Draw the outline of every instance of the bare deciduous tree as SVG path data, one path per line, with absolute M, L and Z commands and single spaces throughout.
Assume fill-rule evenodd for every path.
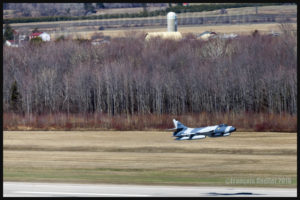
M 200 41 L 192 38 L 179 41 L 163 40 L 158 38 L 145 42 L 143 37 L 138 34 L 129 34 L 124 38 L 115 38 L 102 46 L 93 46 L 88 43 L 80 43 L 70 40 L 49 43 L 39 46 L 28 45 L 18 49 L 14 48 L 4 47 L 3 58 L 3 108 L 5 113 L 9 111 L 10 88 L 13 80 L 17 80 L 22 98 L 22 109 L 26 114 L 59 113 L 106 113 L 112 116 L 121 114 L 130 115 L 161 114 L 179 115 L 190 113 L 239 113 L 244 112 L 289 114 L 296 115 L 297 107 L 296 67 L 297 65 L 296 36 L 289 27 L 283 27 L 283 33 L 289 37 L 271 37 L 266 35 L 248 36 L 242 36 L 238 39 L 232 40 L 213 39 L 208 41 Z

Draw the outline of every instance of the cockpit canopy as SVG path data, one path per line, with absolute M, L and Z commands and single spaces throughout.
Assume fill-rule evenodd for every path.
M 227 126 L 227 124 L 220 124 L 219 127 L 223 127 Z

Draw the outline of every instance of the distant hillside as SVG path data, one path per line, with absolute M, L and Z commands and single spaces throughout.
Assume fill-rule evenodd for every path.
M 142 3 L 3 3 L 3 11 L 4 9 L 3 18 L 29 17 L 33 17 L 54 16 L 79 16 L 86 15 L 90 9 L 96 11 L 101 10 L 105 10 L 115 8 L 136 8 L 146 6 Z M 168 5 L 165 3 L 147 3 L 147 7 L 165 7 Z
M 69 8 L 65 8 L 68 4 L 60 5 L 59 10 L 54 7 L 45 7 L 46 4 L 31 4 L 36 6 L 37 8 L 33 11 L 30 12 L 31 16 L 34 11 L 38 16 L 38 12 L 44 12 L 43 16 L 29 17 L 29 15 L 25 17 L 19 17 L 17 16 L 25 12 L 21 9 L 19 9 L 19 12 L 13 8 L 13 5 L 5 6 L 7 9 L 4 10 L 4 23 L 18 23 L 41 22 L 60 21 L 83 20 L 103 19 L 124 18 L 152 17 L 157 16 L 164 16 L 170 11 L 178 13 L 193 13 L 207 11 L 220 10 L 220 9 L 224 10 L 230 8 L 253 7 L 259 7 L 277 5 L 281 5 L 284 3 L 261 3 L 257 4 L 253 3 L 240 3 L 214 4 L 192 5 L 185 6 L 176 4 L 175 6 L 169 5 L 166 6 L 162 4 L 142 4 L 142 7 L 137 7 L 138 9 L 133 8 L 129 10 L 125 8 L 111 9 L 106 8 L 104 4 L 100 4 L 94 5 L 91 3 L 83 3 L 85 4 L 79 4 L 76 6 L 81 6 L 83 5 L 84 9 L 77 9 L 77 11 L 72 10 Z M 59 6 L 56 4 L 48 4 L 54 6 Z M 50 15 L 46 16 L 45 12 L 46 14 L 53 13 Z M 30 6 L 30 4 L 25 4 L 25 6 Z M 68 14 L 61 14 L 65 12 L 68 12 Z M 76 7 L 75 3 L 71 5 Z M 64 7 L 65 11 L 61 11 Z M 135 12 L 131 11 L 135 9 Z M 108 12 L 103 12 L 105 10 Z

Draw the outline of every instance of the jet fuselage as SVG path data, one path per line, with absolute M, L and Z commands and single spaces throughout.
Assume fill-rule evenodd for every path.
M 204 139 L 206 136 L 211 137 L 216 137 L 229 136 L 232 132 L 237 131 L 235 127 L 224 124 L 217 125 L 204 127 L 194 128 L 190 128 L 185 126 L 181 123 L 180 122 L 173 119 L 174 127 L 175 125 L 173 136 L 176 137 L 176 140 L 185 140 Z

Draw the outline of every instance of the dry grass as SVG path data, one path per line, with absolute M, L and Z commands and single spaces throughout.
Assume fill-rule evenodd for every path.
M 226 9 L 227 13 L 227 14 L 220 15 L 220 10 L 211 11 L 199 12 L 192 13 L 188 13 L 187 17 L 196 16 L 198 17 L 203 16 L 222 16 L 229 15 L 227 16 L 235 15 L 239 15 L 256 14 L 256 10 L 255 7 L 243 7 L 241 8 L 230 8 Z M 276 6 L 266 6 L 258 7 L 258 14 L 290 14 L 297 13 L 297 6 L 295 5 L 280 5 Z M 179 16 L 177 17 L 185 17 L 186 13 L 181 13 L 177 15 Z
M 172 122 L 172 119 L 176 118 L 189 127 L 199 127 L 224 123 L 233 125 L 240 131 L 256 131 L 263 132 L 267 131 L 274 132 L 295 132 L 297 129 L 297 115 L 291 115 L 287 113 L 278 114 L 258 113 L 232 113 L 211 113 L 203 112 L 199 113 L 178 115 L 165 114 L 161 115 L 150 114 L 140 115 L 116 115 L 112 116 L 103 113 L 85 114 L 81 113 L 68 115 L 65 113 L 45 114 L 41 115 L 34 114 L 30 115 L 24 115 L 12 113 L 3 113 L 3 127 L 5 131 L 55 131 L 80 131 L 82 130 L 101 131 L 115 130 L 120 131 L 163 131 L 174 126 Z
M 294 184 L 284 185 L 270 185 L 274 187 L 295 187 L 296 182 L 297 146 L 296 141 L 297 135 L 293 133 L 275 133 L 267 132 L 261 133 L 251 132 L 241 132 L 233 133 L 230 137 L 214 138 L 207 138 L 203 140 L 187 141 L 176 141 L 171 137 L 172 133 L 168 132 L 128 132 L 106 131 L 99 132 L 85 131 L 81 132 L 47 131 L 4 131 L 4 180 L 25 181 L 53 181 L 76 182 L 122 183 L 204 185 L 225 185 L 225 179 L 233 177 L 287 177 L 292 178 Z
M 12 9 L 9 10 L 5 9 L 7 10 L 3 10 L 3 17 L 4 19 L 9 18 L 14 16 L 15 12 L 15 10 L 10 10 Z

